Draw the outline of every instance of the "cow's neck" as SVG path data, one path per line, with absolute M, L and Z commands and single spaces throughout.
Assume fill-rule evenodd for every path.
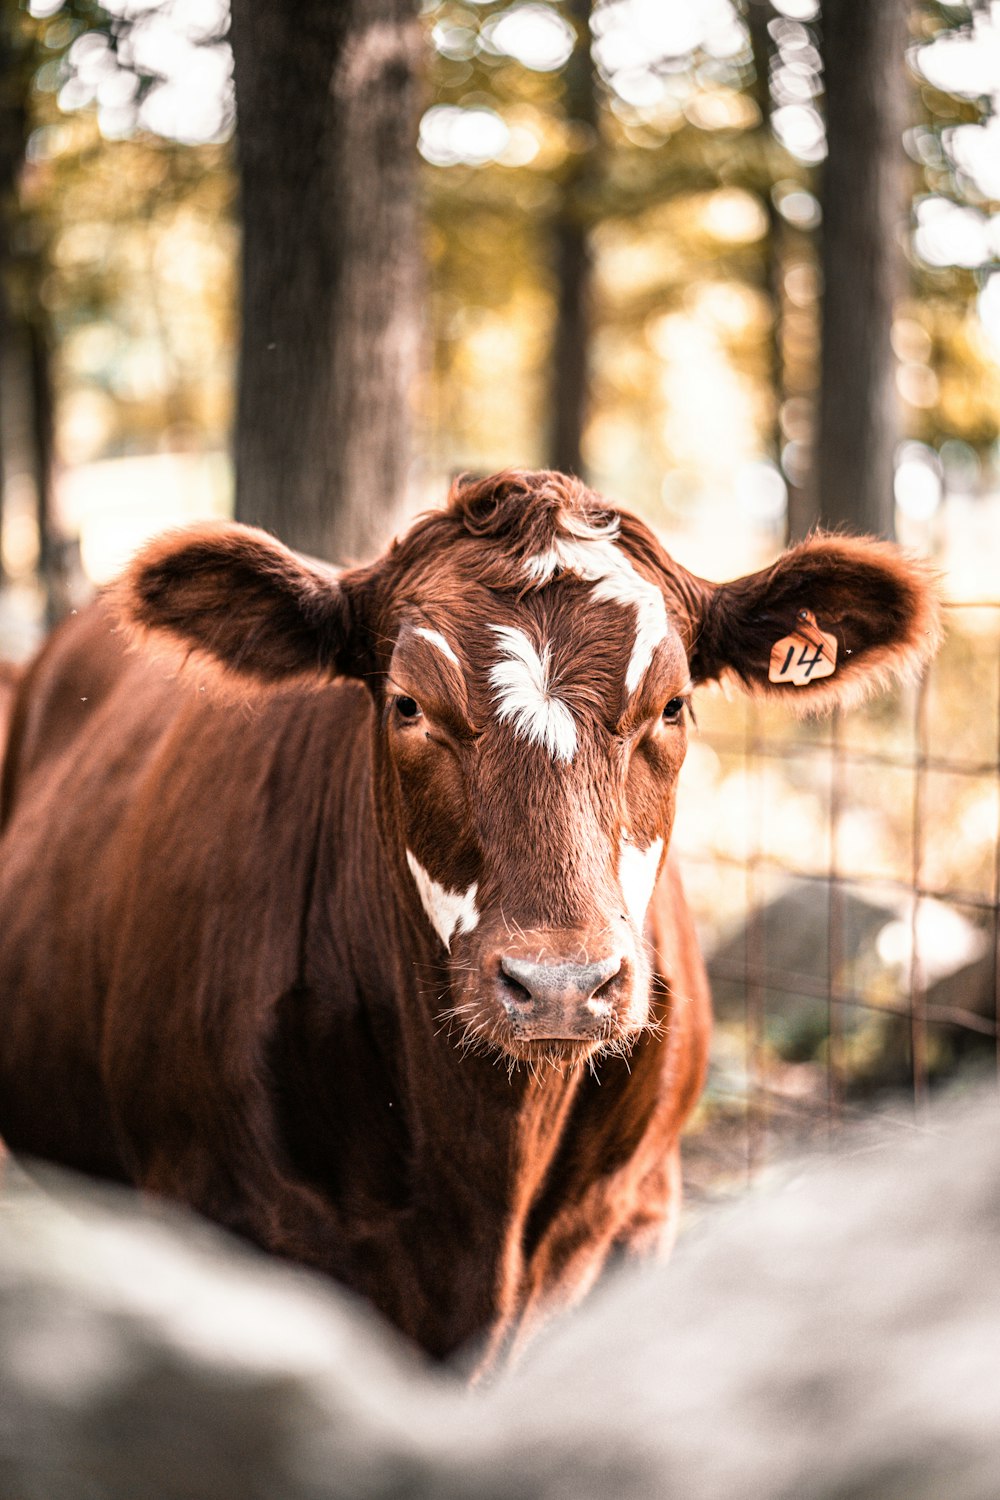
M 505 1058 L 462 1051 L 456 1034 L 434 1020 L 433 999 L 424 981 L 422 996 L 406 1015 L 402 1044 L 412 1116 L 416 1160 L 436 1178 L 454 1174 L 456 1194 L 466 1192 L 515 1218 L 527 1212 L 563 1136 L 567 1117 L 581 1077 L 578 1069 L 559 1071 L 546 1066 L 533 1072 L 522 1064 L 510 1069 Z M 433 954 L 421 962 L 434 965 Z M 442 968 L 441 989 L 447 980 Z
M 466 1195 L 515 1215 L 524 1213 L 557 1149 L 580 1074 L 546 1068 L 536 1076 L 522 1066 L 509 1073 L 505 1060 L 463 1053 L 443 1014 L 456 1003 L 443 950 L 425 922 L 414 919 L 412 876 L 393 850 L 389 833 L 377 834 L 370 740 L 360 756 L 363 773 L 348 799 L 335 813 L 340 842 L 333 900 L 341 911 L 351 911 L 356 922 L 354 950 L 332 956 L 331 970 L 348 971 L 353 997 L 365 1010 L 368 1029 L 384 1072 L 394 1074 L 407 1124 L 409 1158 L 416 1187 L 421 1177 L 432 1179 L 436 1195 L 443 1180 L 452 1182 L 456 1197 Z
M 413 943 L 412 925 L 401 915 L 390 950 L 397 954 L 391 973 L 382 976 L 376 994 L 363 987 L 370 1031 L 380 1049 L 381 1072 L 393 1075 L 405 1121 L 412 1196 L 440 1204 L 445 1194 L 457 1215 L 474 1219 L 477 1234 L 487 1222 L 493 1235 L 518 1236 L 561 1143 L 581 1076 L 579 1069 L 529 1071 L 523 1064 L 510 1071 L 505 1058 L 462 1051 L 458 1037 L 440 1017 L 455 1001 L 448 993 L 448 975 L 439 950 L 431 941 Z
M 430 932 L 419 931 L 406 900 L 405 873 L 391 870 L 372 823 L 366 767 L 362 766 L 344 802 L 330 810 L 337 837 L 323 840 L 330 866 L 317 869 L 299 989 L 287 998 L 277 1044 L 293 1156 L 336 1197 L 339 1181 L 353 1184 L 349 1215 L 357 1219 L 372 1282 L 369 1293 L 404 1328 L 413 1315 L 413 1335 L 444 1352 L 496 1322 L 519 1297 L 526 1226 L 563 1140 L 581 1079 L 579 1070 L 508 1071 L 504 1061 L 463 1053 L 438 1016 L 452 1004 L 443 954 Z M 462 1288 L 452 1296 L 453 1326 L 435 1332 L 420 1324 L 420 1305 L 440 1306 L 442 1285 Z M 422 1267 L 424 1288 L 393 1285 L 404 1239 L 407 1258 Z M 335 912 L 351 912 L 350 926 L 331 920 Z M 462 1267 L 443 1262 L 458 1246 Z
M 453 1003 L 443 951 L 412 909 L 409 874 L 388 856 L 376 830 L 369 753 L 357 742 L 353 769 L 327 805 L 297 992 L 289 996 L 277 1034 L 277 1064 L 289 1143 L 297 1164 L 331 1194 L 359 1248 L 348 1279 L 425 1346 L 443 1353 L 514 1318 L 531 1278 L 531 1248 L 553 1206 L 553 1166 L 564 1142 L 583 1080 L 579 1070 L 509 1071 L 503 1060 L 464 1054 L 439 1018 Z M 340 1203 L 340 1184 L 351 1183 L 350 1203 Z
M 413 991 L 412 983 L 399 1036 L 400 1081 L 409 1126 L 412 1255 L 423 1268 L 430 1323 L 410 1329 L 423 1343 L 440 1336 L 442 1354 L 492 1329 L 494 1336 L 515 1326 L 531 1285 L 529 1230 L 566 1136 L 581 1078 L 580 1070 L 542 1070 L 535 1076 L 522 1066 L 509 1073 L 504 1059 L 465 1054 L 433 1019 L 433 1011 Z M 451 1318 L 439 1329 L 437 1325 L 444 1287 Z

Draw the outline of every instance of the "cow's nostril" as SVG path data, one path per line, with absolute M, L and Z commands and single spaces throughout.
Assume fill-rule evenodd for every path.
M 621 976 L 621 966 L 611 975 L 593 992 L 588 1001 L 588 1005 L 594 1010 L 606 1011 L 613 1003 L 615 989 Z
M 501 971 L 499 979 L 504 992 L 505 1001 L 523 1007 L 531 1004 L 533 1000 L 532 993 L 505 970 L 501 959 Z
M 546 963 L 509 954 L 497 955 L 497 997 L 515 1034 L 522 1040 L 558 1039 L 593 1042 L 606 1035 L 614 1024 L 630 972 L 627 956 L 619 952 L 598 960 L 582 963 L 565 959 L 552 959 Z
M 502 955 L 499 963 L 503 988 L 522 1005 L 526 1000 L 546 1005 L 557 1003 L 593 1003 L 596 999 L 598 1009 L 603 1008 L 610 998 L 610 988 L 620 976 L 623 962 L 620 954 L 595 963 L 580 964 L 563 961 L 543 963 Z

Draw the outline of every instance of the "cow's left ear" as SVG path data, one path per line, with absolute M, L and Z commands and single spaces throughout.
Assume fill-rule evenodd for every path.
M 899 677 L 913 677 L 933 654 L 942 639 L 941 608 L 936 576 L 927 565 L 888 543 L 867 539 L 817 535 L 785 552 L 771 567 L 722 585 L 705 584 L 690 665 L 695 682 L 731 674 L 748 692 L 778 696 L 796 711 L 812 712 L 857 702 Z
M 240 691 L 280 686 L 292 681 L 319 686 L 335 675 L 363 676 L 371 667 L 365 608 L 375 570 L 362 568 L 341 574 L 323 564 L 298 556 L 262 530 L 236 524 L 210 523 L 163 535 L 144 546 L 109 593 L 109 602 L 121 625 L 140 645 L 155 650 L 165 647 L 212 670 L 222 683 L 227 680 Z

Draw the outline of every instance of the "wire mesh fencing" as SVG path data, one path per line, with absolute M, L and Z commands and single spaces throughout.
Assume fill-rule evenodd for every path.
M 708 1087 L 687 1144 L 689 1186 L 697 1194 L 740 1182 L 777 1152 L 835 1131 L 842 1121 L 875 1111 L 904 1129 L 919 1125 L 932 1094 L 1000 1073 L 1000 601 L 949 603 L 946 644 L 919 684 L 852 713 L 802 722 L 769 705 L 713 696 L 699 711 L 699 731 L 692 744 L 674 840 L 708 960 L 716 1007 L 716 1038 Z

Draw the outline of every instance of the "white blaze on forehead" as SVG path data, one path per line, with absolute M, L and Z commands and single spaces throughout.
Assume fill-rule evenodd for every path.
M 619 881 L 628 914 L 635 928 L 641 933 L 644 926 L 646 914 L 654 889 L 664 845 L 662 838 L 657 838 L 645 849 L 641 849 L 630 841 L 627 833 L 623 829 L 619 860 Z
M 650 663 L 655 646 L 666 637 L 668 626 L 665 602 L 659 588 L 640 575 L 625 552 L 610 538 L 588 539 L 557 538 L 545 551 L 525 560 L 525 570 L 536 585 L 547 583 L 559 570 L 568 571 L 593 584 L 593 598 L 634 607 L 636 612 L 636 636 L 626 674 L 626 689 L 630 694 L 637 687 Z
M 516 732 L 532 742 L 542 745 L 555 760 L 571 761 L 577 749 L 577 731 L 572 715 L 567 705 L 551 693 L 549 683 L 550 650 L 546 644 L 540 655 L 526 634 L 516 627 L 492 626 L 501 643 L 501 659 L 490 671 L 490 681 L 495 690 L 498 718 L 512 723 Z
M 445 886 L 433 879 L 408 848 L 406 859 L 428 918 L 448 950 L 455 933 L 471 932 L 478 925 L 479 913 L 476 904 L 477 882 L 463 892 L 449 891 Z
M 430 642 L 456 666 L 460 668 L 460 662 L 450 644 L 441 632 L 427 627 L 418 626 L 414 628 L 414 633 Z
M 559 517 L 559 528 L 575 537 L 583 539 L 607 539 L 612 540 L 618 536 L 620 528 L 620 521 L 618 515 L 610 514 L 602 521 L 592 521 L 567 511 L 562 511 Z

